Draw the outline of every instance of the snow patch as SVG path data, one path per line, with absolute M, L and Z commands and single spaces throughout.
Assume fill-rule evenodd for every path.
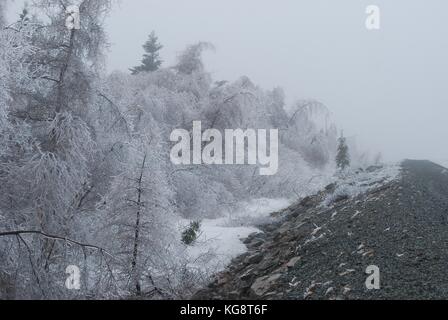
M 448 170 L 448 159 L 442 159 L 440 160 L 433 160 L 433 162 L 441 166 L 442 166 Z
M 348 198 L 352 198 L 362 194 L 398 179 L 401 171 L 401 164 L 394 164 L 392 165 L 386 165 L 382 167 L 368 169 L 360 171 L 347 173 L 340 177 L 340 179 L 336 181 L 337 186 L 335 191 L 327 196 L 323 203 L 326 206 L 330 206 L 341 199 Z
M 215 219 L 206 219 L 201 222 L 201 230 L 200 235 L 195 244 L 187 247 L 186 252 L 190 262 L 188 267 L 203 272 L 209 276 L 213 274 L 224 270 L 230 263 L 232 259 L 241 255 L 249 251 L 242 241 L 251 234 L 262 232 L 254 226 L 271 220 L 271 213 L 287 208 L 292 202 L 285 199 L 257 199 L 242 203 L 235 212 L 226 212 L 224 217 Z M 184 219 L 181 223 L 182 227 L 186 226 L 192 221 Z

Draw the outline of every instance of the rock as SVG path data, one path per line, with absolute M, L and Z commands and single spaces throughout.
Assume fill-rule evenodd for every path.
M 317 284 L 313 281 L 311 284 L 306 290 L 304 294 L 304 299 L 306 299 L 312 296 L 315 292 L 315 290 L 317 286 Z
M 286 267 L 290 269 L 295 267 L 297 263 L 301 260 L 301 257 L 295 257 L 291 259 L 286 265 Z
M 271 224 L 273 225 L 264 225 L 262 228 L 263 230 L 267 232 L 272 232 L 274 231 L 279 227 L 275 224 Z
M 271 215 L 270 216 L 274 218 L 280 218 L 280 217 L 288 214 L 287 210 L 283 211 L 285 212 L 277 212 L 271 213 Z
M 331 287 L 327 289 L 325 295 L 326 296 L 327 296 L 334 292 L 334 288 L 332 287 Z
M 229 276 L 227 275 L 222 275 L 215 281 L 217 282 L 215 282 L 217 286 L 221 286 L 227 283 L 228 283 L 229 279 Z
M 336 197 L 333 202 L 336 203 L 337 203 L 348 200 L 350 199 L 349 195 L 343 194 L 337 196 Z
M 243 241 L 244 244 L 248 244 L 252 242 L 255 238 L 257 238 L 258 235 L 259 237 L 259 233 L 253 233 L 251 234 L 245 239 Z
M 250 268 L 239 277 L 241 281 L 247 281 L 254 277 L 256 274 L 257 276 L 257 272 L 255 272 L 254 268 Z
M 251 287 L 252 292 L 257 296 L 261 297 L 262 296 L 269 292 L 273 285 L 281 278 L 282 274 L 273 274 L 275 275 L 266 276 L 258 278 Z
M 288 243 L 292 241 L 296 238 L 294 234 L 289 234 L 284 236 L 278 241 L 283 244 L 284 244 Z
M 345 286 L 343 289 L 343 295 L 346 295 L 352 291 L 352 290 L 349 286 Z
M 257 239 L 253 241 L 248 244 L 248 245 L 250 248 L 254 248 L 254 249 L 258 248 L 265 243 L 264 242 L 264 241 L 260 239 Z
M 273 271 L 274 274 L 278 273 L 282 273 L 282 274 L 287 272 L 288 270 L 286 266 L 282 266 Z
M 263 254 L 259 253 L 257 253 L 253 255 L 248 257 L 245 261 L 246 264 L 256 264 L 260 263 L 263 259 Z
M 290 232 L 291 228 L 291 224 L 288 222 L 287 222 L 283 224 L 277 231 L 278 234 L 282 235 L 286 233 Z
M 233 291 L 228 294 L 229 299 L 236 300 L 238 300 L 240 296 L 240 293 L 237 291 Z
M 274 257 L 268 257 L 264 259 L 264 260 L 258 267 L 259 270 L 264 271 L 271 269 L 279 265 L 279 263 L 278 259 L 274 259 Z
M 334 193 L 335 189 L 336 191 L 337 184 L 335 183 L 333 183 L 325 187 L 325 191 L 328 193 Z
M 371 166 L 367 168 L 366 171 L 366 172 L 371 173 L 379 170 L 383 168 L 383 166 Z
M 296 218 L 300 216 L 299 215 L 303 212 L 299 209 L 297 209 L 295 210 L 290 213 L 290 217 L 292 218 Z
M 274 242 L 278 242 L 283 235 L 283 233 L 277 232 L 275 234 L 274 232 L 273 240 Z
M 300 203 L 300 205 L 306 208 L 309 208 L 313 206 L 314 204 L 314 202 L 312 197 L 305 197 Z
M 238 257 L 233 259 L 232 262 L 232 264 L 238 264 L 242 262 L 248 257 L 249 257 L 250 254 L 248 253 L 246 253 Z

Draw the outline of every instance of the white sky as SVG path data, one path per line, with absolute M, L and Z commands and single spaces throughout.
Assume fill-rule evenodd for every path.
M 111 47 L 108 62 L 110 70 L 117 69 L 124 70 L 139 63 L 142 53 L 141 46 L 151 31 L 155 30 L 164 46 L 162 54 L 167 66 L 173 63 L 177 54 L 187 45 L 199 41 L 209 41 L 215 45 L 216 52 L 206 54 L 206 63 L 215 80 L 234 80 L 245 74 L 256 83 L 267 89 L 277 86 L 283 86 L 290 102 L 298 98 L 315 98 L 325 103 L 333 113 L 337 123 L 346 133 L 357 137 L 361 147 L 382 150 L 387 159 L 394 160 L 405 158 L 448 159 L 447 139 L 448 135 L 448 1 L 442 0 L 201 0 L 121 0 L 107 21 Z M 365 27 L 365 9 L 370 3 L 381 7 L 382 20 L 381 31 L 368 31 Z M 22 0 L 16 0 L 10 11 L 10 20 L 20 9 Z

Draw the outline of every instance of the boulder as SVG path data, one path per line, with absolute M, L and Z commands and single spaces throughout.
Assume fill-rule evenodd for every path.
M 282 274 L 275 274 L 271 275 L 258 278 L 251 287 L 251 290 L 255 295 L 260 297 L 264 295 L 269 292 L 279 279 L 281 278 Z
M 301 259 L 301 257 L 295 257 L 293 258 L 286 264 L 287 268 L 291 269 L 294 268 Z

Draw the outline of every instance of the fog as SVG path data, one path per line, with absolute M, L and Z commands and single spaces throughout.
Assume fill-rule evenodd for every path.
M 186 45 L 199 41 L 210 41 L 217 49 L 206 54 L 206 63 L 215 80 L 234 80 L 243 75 L 249 76 L 254 82 L 267 89 L 278 86 L 284 88 L 289 103 L 301 98 L 318 99 L 327 105 L 339 126 L 350 136 L 356 137 L 362 148 L 382 151 L 387 160 L 398 160 L 403 158 L 448 159 L 448 150 L 443 142 L 448 136 L 447 120 L 448 116 L 447 78 L 448 72 L 448 44 L 446 15 L 448 3 L 443 0 L 356 1 L 346 0 L 286 0 L 280 1 L 266 0 L 224 1 L 196 0 L 192 1 L 174 0 L 131 0 L 117 5 L 107 22 L 111 45 L 108 60 L 108 70 L 125 70 L 139 63 L 142 53 L 141 46 L 151 31 L 155 30 L 164 47 L 162 54 L 166 66 L 174 63 L 176 56 Z M 381 29 L 370 31 L 365 28 L 366 7 L 372 3 L 381 8 Z M 17 0 L 10 8 L 9 20 L 14 19 L 23 4 Z

